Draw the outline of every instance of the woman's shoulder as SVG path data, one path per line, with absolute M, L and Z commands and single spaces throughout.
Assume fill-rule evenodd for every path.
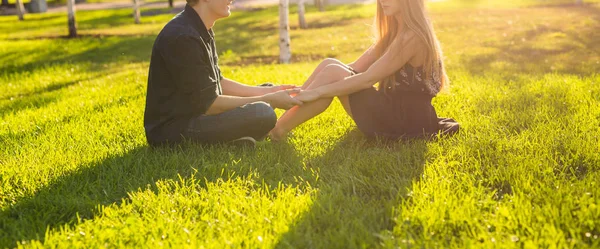
M 404 50 L 408 50 L 414 53 L 414 57 L 419 57 L 423 56 L 426 49 L 425 43 L 419 37 L 416 32 L 410 29 L 399 33 L 396 37 L 394 44 L 400 51 Z
M 411 47 L 415 48 L 421 45 L 423 45 L 423 43 L 415 31 L 408 29 L 397 34 L 396 39 L 396 44 L 401 46 L 404 47 Z
M 411 65 L 410 66 L 417 68 L 423 64 L 424 64 L 424 60 L 426 52 L 426 46 L 414 31 L 409 29 L 398 34 L 397 39 L 398 42 L 396 44 L 400 50 L 409 50 L 413 52 L 412 58 L 406 63 Z
M 410 29 L 406 29 L 398 34 L 399 38 L 404 42 L 407 42 L 417 38 L 417 33 Z

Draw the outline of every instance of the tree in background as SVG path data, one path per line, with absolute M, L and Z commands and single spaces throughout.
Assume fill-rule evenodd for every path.
M 280 63 L 286 64 L 290 63 L 291 57 L 290 39 L 289 28 L 289 0 L 280 0 L 279 11 L 280 16 L 279 35 L 280 39 L 279 43 L 280 51 Z
M 315 0 L 314 5 L 318 8 L 320 12 L 324 12 L 325 11 L 325 7 L 326 3 L 325 0 Z
M 305 8 L 304 4 L 305 0 L 298 0 L 298 10 L 299 24 L 299 28 L 302 29 L 306 29 L 307 27 L 307 26 L 305 18 Z
M 134 20 L 135 24 L 140 24 L 141 22 L 141 17 L 139 5 L 139 0 L 133 0 L 133 7 L 134 11 L 133 16 L 134 14 Z
M 73 0 L 67 0 L 68 21 L 68 25 L 69 33 L 68 37 L 70 38 L 74 38 L 77 37 L 77 30 L 75 16 L 75 1 Z
M 16 3 L 17 11 L 19 20 L 24 20 L 24 14 L 25 10 L 24 8 L 23 1 L 21 0 L 17 0 Z

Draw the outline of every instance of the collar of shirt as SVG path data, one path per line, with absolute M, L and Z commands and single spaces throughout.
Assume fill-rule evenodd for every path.
M 194 27 L 204 40 L 208 41 L 209 40 L 213 40 L 214 38 L 214 34 L 212 30 L 213 29 L 207 30 L 205 25 L 204 23 L 198 14 L 192 7 L 187 4 L 186 5 L 183 14 L 189 21 L 194 24 Z

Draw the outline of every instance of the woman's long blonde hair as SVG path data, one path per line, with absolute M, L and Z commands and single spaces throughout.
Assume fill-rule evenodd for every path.
M 432 25 L 427 16 L 424 0 L 396 0 L 401 2 L 401 17 L 404 24 L 404 30 L 408 29 L 413 31 L 417 39 L 424 43 L 427 49 L 425 60 L 423 67 L 425 74 L 425 79 L 432 79 L 437 82 L 440 82 L 439 90 L 449 83 L 445 70 L 442 58 L 443 54 L 438 40 Z M 399 30 L 398 23 L 393 16 L 385 16 L 381 3 L 377 0 L 376 29 L 376 40 L 375 51 L 380 58 L 388 49 L 398 34 Z M 395 75 L 390 76 L 381 82 L 386 89 L 395 85 Z

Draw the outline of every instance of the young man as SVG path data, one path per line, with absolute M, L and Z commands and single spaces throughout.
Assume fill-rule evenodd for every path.
M 276 115 L 272 107 L 286 109 L 303 103 L 292 98 L 290 94 L 296 93 L 300 90 L 291 85 L 259 87 L 247 86 L 223 77 L 220 71 L 212 28 L 216 20 L 230 15 L 230 0 L 187 0 L 186 8 L 166 25 L 155 40 L 150 64 L 144 124 L 148 143 L 153 146 L 165 144 L 176 144 L 185 139 L 201 143 L 233 142 L 254 146 L 255 140 L 262 139 L 276 125 Z

